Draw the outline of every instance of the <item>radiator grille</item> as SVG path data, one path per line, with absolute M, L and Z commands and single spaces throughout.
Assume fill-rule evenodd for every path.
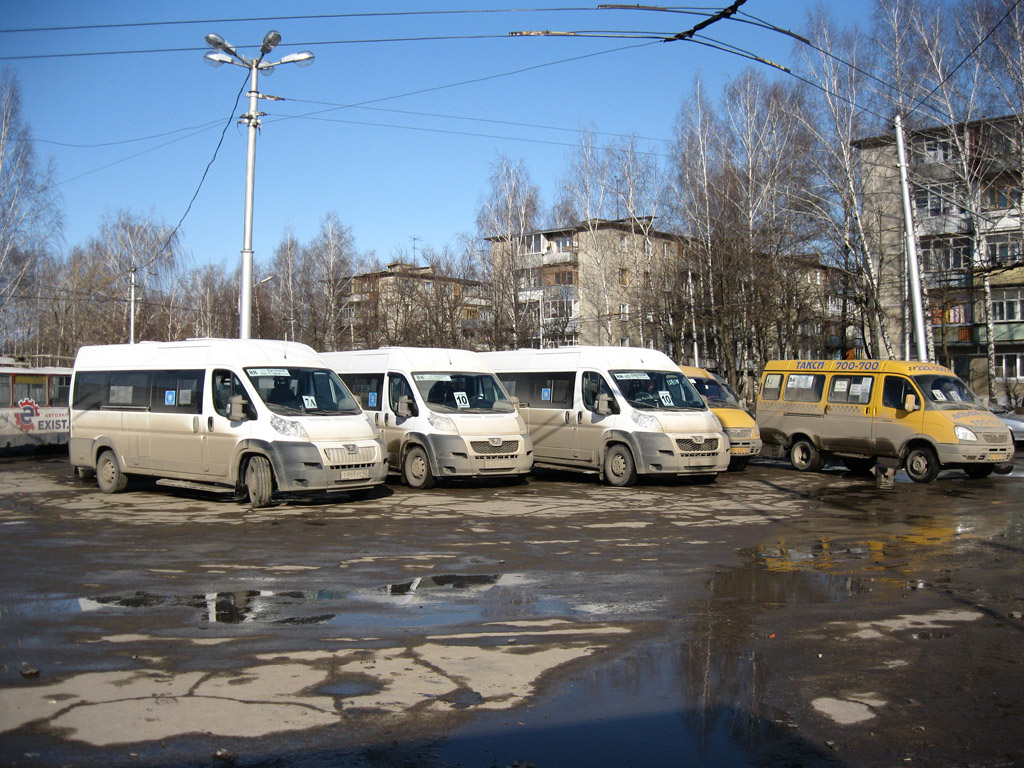
M 471 441 L 471 446 L 475 453 L 479 455 L 515 454 L 519 447 L 519 440 L 504 440 L 498 445 L 493 445 L 488 441 Z
M 677 438 L 676 445 L 680 452 L 688 454 L 699 453 L 697 454 L 716 453 L 719 447 L 719 438 L 709 438 L 700 443 L 691 439 Z
M 376 445 L 358 445 L 355 453 L 351 452 L 345 447 L 325 448 L 326 459 L 331 466 L 341 466 L 366 465 L 374 463 L 378 460 L 378 450 Z
M 983 435 L 985 442 L 993 444 L 1005 444 L 1009 442 L 1010 436 L 1008 431 L 1004 433 L 985 433 Z

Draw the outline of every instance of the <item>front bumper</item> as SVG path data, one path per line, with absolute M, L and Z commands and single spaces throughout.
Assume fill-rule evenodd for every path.
M 529 473 L 533 463 L 533 446 L 530 436 L 516 434 L 497 437 L 492 441 L 489 437 L 464 437 L 456 435 L 431 434 L 426 437 L 433 473 L 437 478 L 459 477 L 514 476 Z

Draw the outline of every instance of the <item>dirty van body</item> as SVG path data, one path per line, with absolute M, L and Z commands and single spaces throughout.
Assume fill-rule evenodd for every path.
M 430 489 L 439 480 L 455 478 L 522 478 L 532 469 L 533 443 L 522 419 L 492 370 L 477 353 L 460 349 L 388 347 L 377 350 L 326 352 L 321 355 L 350 388 L 381 432 L 392 471 L 400 473 L 404 483 L 416 489 Z
M 758 427 L 752 415 L 744 408 L 736 394 L 724 381 L 705 369 L 699 367 L 679 365 L 680 368 L 707 403 L 712 412 L 718 419 L 730 441 L 730 456 L 729 471 L 739 471 L 744 469 L 751 458 L 755 457 L 761 452 L 762 442 Z
M 1015 451 L 1009 429 L 989 411 L 949 368 L 925 362 L 860 360 L 850 361 L 792 360 L 768 362 L 763 371 L 755 416 L 764 442 L 763 455 L 789 458 L 795 469 L 807 471 L 819 470 L 829 458 L 840 460 L 853 472 L 869 471 L 880 457 L 897 461 L 915 482 L 930 482 L 942 469 L 961 468 L 973 479 L 1008 472 Z
M 534 442 L 536 466 L 596 473 L 614 487 L 634 485 L 638 476 L 690 476 L 700 482 L 712 482 L 729 464 L 729 441 L 716 417 L 677 366 L 664 353 L 640 348 L 582 346 L 543 350 L 527 349 L 482 354 L 517 402 Z
M 385 480 L 387 464 L 379 434 L 335 373 L 307 345 L 278 341 L 221 339 L 198 339 L 181 342 L 144 342 L 132 345 L 87 346 L 78 350 L 72 380 L 69 452 L 72 464 L 83 478 L 95 473 L 100 488 L 110 494 L 124 489 L 129 475 L 157 477 L 159 483 L 215 491 L 234 490 L 237 499 L 259 507 L 269 505 L 274 490 L 285 492 L 345 491 L 358 496 Z

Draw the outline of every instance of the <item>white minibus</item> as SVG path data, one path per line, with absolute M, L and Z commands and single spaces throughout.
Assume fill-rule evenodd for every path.
M 293 342 L 207 338 L 176 342 L 144 342 L 132 345 L 85 346 L 78 350 L 72 380 L 69 451 L 71 461 L 83 478 L 95 471 L 100 489 L 110 494 L 124 489 L 129 475 L 155 476 L 164 484 L 212 490 L 234 489 L 238 500 L 248 499 L 255 508 L 269 505 L 273 491 L 294 492 L 339 490 L 358 496 L 386 479 L 387 464 L 379 434 L 343 383 L 310 346 Z
M 719 422 L 682 371 L 663 353 L 643 348 L 584 346 L 542 350 L 526 349 L 481 354 L 495 371 L 511 396 L 517 398 L 534 443 L 535 465 L 595 472 L 613 486 L 631 486 L 639 475 L 691 476 L 700 482 L 713 482 L 718 473 L 727 469 L 730 460 L 728 439 Z
M 522 477 L 531 470 L 533 446 L 525 424 L 491 369 L 476 352 L 459 349 L 388 347 L 377 350 L 326 352 L 321 355 L 356 396 L 382 433 L 390 465 L 411 488 L 424 489 L 432 487 L 438 479 L 465 477 Z

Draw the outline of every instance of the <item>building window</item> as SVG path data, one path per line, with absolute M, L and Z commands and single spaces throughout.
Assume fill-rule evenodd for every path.
M 917 187 L 914 194 L 915 206 L 918 217 L 934 217 L 962 213 L 964 209 L 955 201 L 959 198 L 955 185 L 950 183 L 944 183 Z
M 995 359 L 996 379 L 999 381 L 1017 381 L 1021 376 L 1024 371 L 1024 355 L 1018 354 L 995 354 Z
M 955 159 L 955 148 L 951 140 L 943 138 L 923 138 L 919 144 L 919 153 L 923 162 L 930 163 L 942 163 L 951 161 Z
M 619 309 L 620 319 L 624 322 L 629 322 L 629 314 L 630 308 L 628 303 L 621 303 Z
M 1019 237 L 1008 235 L 991 235 L 986 238 L 986 256 L 988 265 L 1003 265 L 1020 259 L 1021 253 L 1021 242 Z
M 576 274 L 574 270 L 561 270 L 554 273 L 554 285 L 574 285 L 576 281 Z
M 1021 200 L 1021 187 L 1008 181 L 1001 181 L 988 186 L 982 193 L 982 205 L 984 210 L 993 210 L 1006 209 L 1018 206 Z
M 619 249 L 621 253 L 628 253 L 628 246 L 627 235 L 623 234 L 619 234 Z
M 1024 290 L 1020 289 L 993 290 L 992 306 L 993 322 L 1013 322 L 1024 319 Z
M 628 268 L 619 268 L 619 284 L 624 287 L 628 287 L 629 281 L 629 272 Z
M 970 269 L 972 245 L 970 237 L 957 237 L 955 238 L 937 238 L 922 240 L 923 263 L 925 271 L 932 272 L 959 272 Z

